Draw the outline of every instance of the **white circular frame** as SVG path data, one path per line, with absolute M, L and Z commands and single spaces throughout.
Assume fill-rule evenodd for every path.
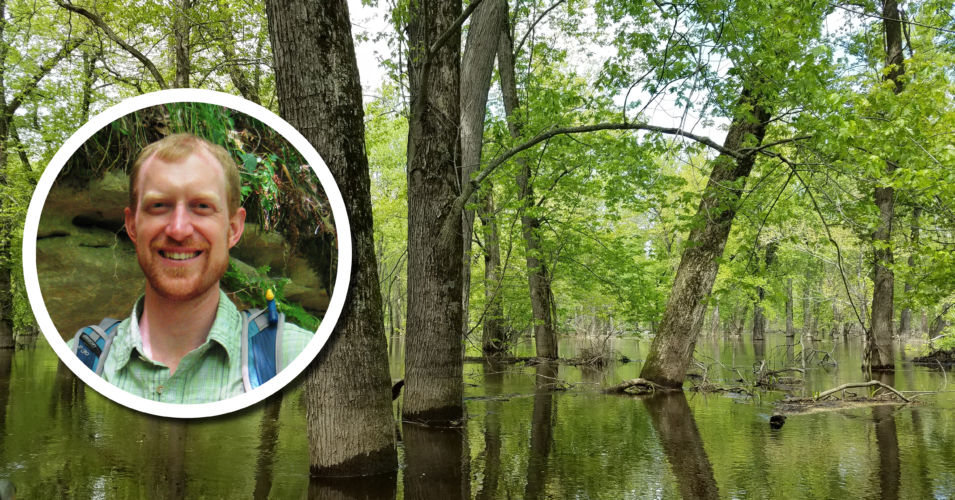
M 273 394 L 300 374 L 323 348 L 339 318 L 344 305 L 351 273 L 352 253 L 350 228 L 342 195 L 331 173 L 320 156 L 306 139 L 290 124 L 266 108 L 236 96 L 214 91 L 195 89 L 174 89 L 154 92 L 127 99 L 97 115 L 75 132 L 56 153 L 39 180 L 28 208 L 23 240 L 23 267 L 28 298 L 40 329 L 60 359 L 85 383 L 104 396 L 120 404 L 138 411 L 158 416 L 181 418 L 202 418 L 230 413 L 250 406 Z M 217 402 L 196 404 L 178 404 L 152 401 L 129 393 L 107 382 L 82 363 L 60 336 L 46 308 L 40 289 L 36 261 L 36 242 L 41 212 L 54 181 L 70 157 L 98 131 L 116 120 L 133 112 L 147 107 L 176 102 L 202 102 L 226 107 L 249 115 L 269 126 L 291 143 L 308 163 L 318 178 L 330 203 L 338 238 L 337 273 L 329 306 L 314 337 L 292 363 L 267 382 L 250 392 Z

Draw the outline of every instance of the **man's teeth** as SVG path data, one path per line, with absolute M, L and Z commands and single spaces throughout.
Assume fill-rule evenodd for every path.
M 165 252 L 165 251 L 161 253 L 167 258 L 174 260 L 184 260 L 192 258 L 198 256 L 200 252 L 199 251 L 193 252 Z

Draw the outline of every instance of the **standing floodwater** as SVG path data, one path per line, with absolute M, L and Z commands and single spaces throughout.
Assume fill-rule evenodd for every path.
M 790 415 L 781 429 L 771 429 L 769 419 L 782 392 L 759 392 L 756 400 L 743 393 L 677 393 L 643 398 L 602 394 L 599 389 L 639 375 L 641 362 L 613 363 L 602 368 L 563 364 L 465 363 L 467 420 L 461 428 L 445 429 L 399 424 L 401 468 L 397 475 L 369 480 L 309 481 L 304 407 L 300 388 L 288 388 L 283 395 L 232 416 L 194 421 L 162 419 L 133 412 L 99 396 L 58 366 L 54 353 L 41 341 L 36 349 L 0 353 L 0 478 L 12 482 L 20 498 L 184 498 L 188 497 L 327 498 L 696 498 L 948 498 L 955 495 L 955 430 L 951 417 L 955 403 L 941 371 L 898 360 L 898 370 L 884 381 L 903 391 L 941 391 L 919 397 L 923 405 L 892 405 Z M 802 366 L 802 345 L 787 345 L 785 337 L 769 335 L 762 346 L 746 341 L 701 339 L 690 384 L 706 380 L 727 386 L 749 387 L 755 366 Z M 843 383 L 862 381 L 860 340 L 815 343 L 796 394 L 809 396 Z M 612 346 L 618 354 L 640 361 L 648 342 L 618 338 Z M 571 356 L 589 344 L 589 339 L 571 339 L 560 350 Z M 401 359 L 392 359 L 396 379 Z

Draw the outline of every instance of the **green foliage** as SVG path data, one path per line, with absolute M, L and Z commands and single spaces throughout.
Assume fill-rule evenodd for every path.
M 292 280 L 282 277 L 268 277 L 269 266 L 265 265 L 249 271 L 244 271 L 230 258 L 229 266 L 220 283 L 225 290 L 246 307 L 255 308 L 267 308 L 266 292 L 272 289 L 278 310 L 286 315 L 288 321 L 311 331 L 317 330 L 320 320 L 307 312 L 299 304 L 286 301 L 284 292 L 285 286 Z

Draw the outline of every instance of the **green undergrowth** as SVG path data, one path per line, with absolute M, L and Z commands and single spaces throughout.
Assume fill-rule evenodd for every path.
M 270 268 L 267 264 L 247 272 L 242 270 L 235 260 L 230 259 L 229 266 L 221 281 L 222 286 L 231 297 L 243 308 L 263 308 L 267 307 L 266 290 L 273 289 L 278 310 L 286 315 L 286 320 L 310 331 L 317 330 L 320 320 L 305 310 L 301 305 L 287 300 L 284 294 L 284 288 L 292 280 L 282 277 L 272 277 L 268 275 Z

